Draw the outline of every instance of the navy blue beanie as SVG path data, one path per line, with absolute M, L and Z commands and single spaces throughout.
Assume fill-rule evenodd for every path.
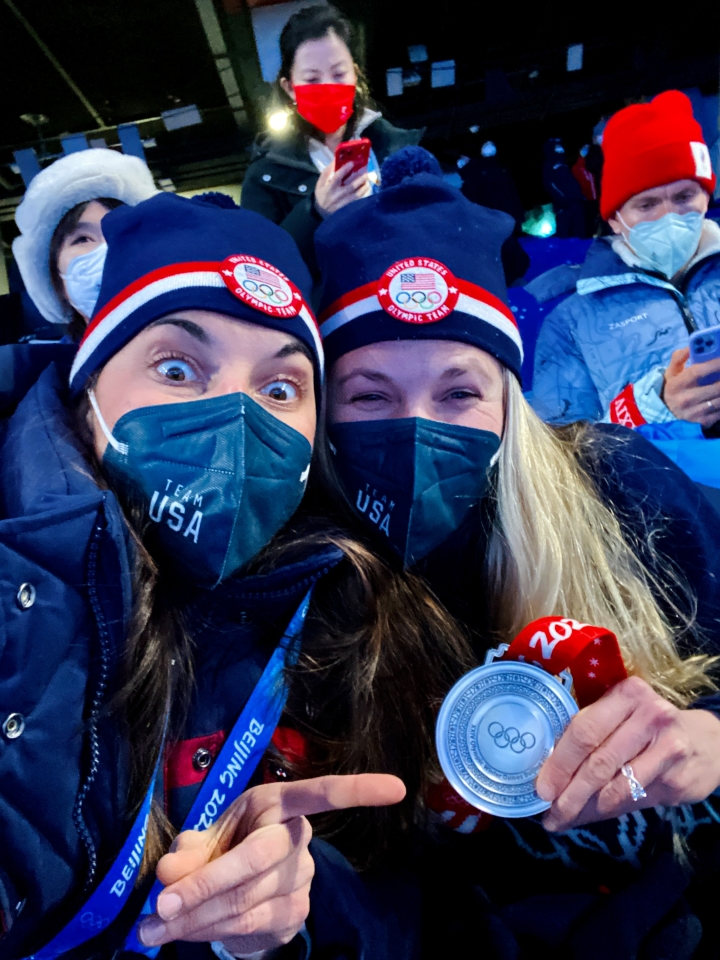
M 475 205 L 442 178 L 436 159 L 421 147 L 407 147 L 384 161 L 381 192 L 350 204 L 328 217 L 316 232 L 315 243 L 324 286 L 318 319 L 328 363 L 359 347 L 378 342 L 395 340 L 442 339 L 467 343 L 489 352 L 520 378 L 523 344 L 509 304 L 500 255 L 502 244 L 511 233 L 515 222 L 507 214 Z
M 74 394 L 82 390 L 88 379 L 139 332 L 155 320 L 175 310 L 198 309 L 214 311 L 294 335 L 310 348 L 322 376 L 323 353 L 316 322 L 308 304 L 311 286 L 311 277 L 292 238 L 286 231 L 256 213 L 240 209 L 224 209 L 214 204 L 162 193 L 134 206 L 122 206 L 108 213 L 101 224 L 108 247 L 99 298 L 92 318 L 79 347 L 69 380 Z

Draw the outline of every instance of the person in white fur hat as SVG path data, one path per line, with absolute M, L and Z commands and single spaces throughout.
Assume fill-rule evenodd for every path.
M 62 157 L 40 172 L 32 181 L 16 212 L 16 222 L 21 234 L 13 241 L 13 253 L 28 294 L 44 318 L 52 323 L 69 325 L 68 332 L 73 339 L 79 340 L 91 315 L 99 289 L 106 247 L 102 232 L 101 221 L 108 211 L 121 204 L 134 205 L 158 192 L 149 169 L 139 158 L 122 154 L 110 149 L 91 149 Z

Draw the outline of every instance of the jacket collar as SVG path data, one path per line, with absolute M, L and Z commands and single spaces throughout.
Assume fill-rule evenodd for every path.
M 317 174 L 317 169 L 315 165 L 309 158 L 307 147 L 302 137 L 296 134 L 283 139 L 268 135 L 260 148 L 260 154 L 264 156 L 267 161 L 274 162 L 292 168 Z
M 676 292 L 678 288 L 667 279 L 646 271 L 639 260 L 623 238 L 616 236 L 599 238 L 592 244 L 581 270 L 577 285 L 577 294 L 584 295 L 612 287 L 638 283 L 661 287 Z M 720 255 L 720 227 L 713 221 L 706 218 L 698 251 L 682 272 L 681 278 L 687 276 L 688 272 L 700 263 L 712 256 Z
M 0 414 L 11 413 L 37 381 L 43 371 L 53 362 L 57 364 L 62 376 L 68 376 L 77 348 L 76 344 L 60 342 L 34 342 L 14 344 L 0 346 Z
M 66 379 L 53 362 L 42 374 L 21 402 L 8 422 L 0 453 L 0 487 L 3 492 L 5 517 L 21 517 L 62 507 L 70 508 L 67 496 L 102 500 L 103 496 L 93 477 L 72 429 L 70 415 L 66 402 Z
M 299 604 L 307 591 L 343 559 L 343 552 L 332 545 L 311 552 L 300 560 L 284 564 L 267 573 L 245 576 L 235 576 L 225 581 L 213 589 L 197 588 L 190 593 L 186 610 L 186 620 L 191 627 L 199 623 L 207 624 L 237 623 L 246 613 L 255 614 L 263 621 L 289 616 Z
M 260 150 L 268 161 L 275 162 L 293 168 L 318 174 L 318 168 L 309 158 L 307 145 L 303 137 L 297 134 L 289 137 L 281 137 L 268 134 L 262 143 Z M 360 137 L 377 120 L 382 116 L 380 112 L 366 109 L 365 110 L 353 136 Z
M 323 142 L 311 137 L 308 145 L 310 158 L 318 171 L 322 171 L 327 165 L 333 162 L 334 158 L 334 152 Z M 353 135 L 354 139 L 361 138 L 365 130 L 380 117 L 382 113 L 365 108 L 363 115 L 359 122 Z

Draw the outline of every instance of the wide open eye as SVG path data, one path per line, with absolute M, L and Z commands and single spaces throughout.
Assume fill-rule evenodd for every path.
M 285 402 L 292 401 L 298 398 L 299 392 L 295 386 L 286 380 L 275 380 L 268 384 L 260 390 L 261 394 L 279 402 Z
M 157 365 L 157 371 L 164 377 L 173 382 L 177 382 L 196 381 L 198 378 L 196 373 L 187 361 L 177 358 L 165 359 Z

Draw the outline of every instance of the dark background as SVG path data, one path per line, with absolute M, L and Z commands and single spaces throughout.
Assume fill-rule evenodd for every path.
M 512 169 L 527 208 L 546 201 L 540 178 L 543 141 L 550 136 L 563 137 L 571 162 L 601 116 L 670 87 L 699 87 L 704 94 L 717 94 L 720 44 L 720 10 L 716 4 L 672 8 L 626 3 L 581 6 L 577 3 L 525 4 L 457 0 L 428 4 L 404 0 L 338 0 L 337 5 L 361 26 L 368 75 L 374 95 L 389 118 L 403 126 L 427 126 L 426 144 L 450 170 L 460 154 L 476 151 L 485 139 L 494 139 L 503 162 Z M 59 135 L 81 131 L 117 144 L 115 124 L 140 120 L 143 138 L 155 138 L 157 145 L 146 150 L 155 176 L 172 179 L 179 190 L 240 181 L 254 136 L 265 126 L 270 90 L 260 77 L 247 0 L 213 0 L 243 96 L 244 113 L 239 126 L 231 111 L 193 0 L 12 0 L 88 99 L 101 122 L 95 121 L 12 11 L 9 0 L 0 0 L 0 218 L 5 245 L 14 236 L 13 211 L 23 192 L 22 180 L 11 169 L 13 150 L 28 146 L 40 147 L 33 127 L 19 119 L 22 114 L 45 114 L 50 122 L 43 128 L 47 153 L 59 153 Z M 196 103 L 204 116 L 201 125 L 167 133 L 158 118 L 161 110 Z M 385 97 L 385 70 L 391 66 L 417 70 L 421 81 L 398 97 Z M 430 89 L 430 62 L 448 59 L 456 61 L 456 85 L 450 88 Z M 566 73 L 567 45 L 584 43 L 583 70 Z M 426 44 L 429 63 L 411 67 L 406 49 L 411 44 Z M 474 124 L 481 128 L 474 136 L 467 129 Z

